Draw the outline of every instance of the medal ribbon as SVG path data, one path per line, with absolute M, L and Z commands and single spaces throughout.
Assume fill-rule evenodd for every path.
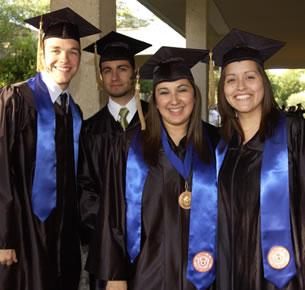
M 162 131 L 161 136 L 163 147 L 168 158 L 171 163 L 183 177 L 186 181 L 191 171 L 192 155 L 192 145 L 188 146 L 185 156 L 184 162 L 182 162 L 180 158 L 172 151 L 168 143 L 167 137 L 167 133 L 166 133 L 164 128 L 162 125 Z
M 287 138 L 286 119 L 284 115 L 282 115 L 277 125 L 274 135 L 265 141 L 263 155 L 261 174 L 261 187 L 260 185 L 261 194 L 260 198 L 261 202 L 261 238 L 263 259 L 264 271 L 264 277 L 279 288 L 284 288 L 287 284 L 296 273 L 293 248 L 292 244 L 290 219 L 289 182 Z M 270 266 L 267 259 L 269 251 L 276 246 L 280 246 L 284 247 L 289 251 L 290 257 L 289 265 L 282 269 L 275 269 Z
M 41 79 L 40 73 L 37 73 L 35 77 L 28 80 L 27 82 L 32 92 L 37 112 L 37 132 L 36 155 L 36 160 L 32 192 L 32 207 L 35 214 L 43 223 L 56 206 L 56 162 L 55 139 L 56 121 L 54 107 L 45 84 Z M 81 119 L 77 107 L 70 96 L 70 101 L 73 121 L 75 172 L 76 174 L 78 155 L 78 142 L 81 125 Z
M 264 148 L 262 161 L 260 189 L 261 229 L 261 238 L 264 273 L 264 277 L 279 288 L 283 288 L 296 273 L 293 249 L 291 235 L 289 197 L 289 182 L 287 138 L 286 120 L 285 115 L 282 115 L 277 125 L 274 135 L 266 140 L 264 144 Z M 268 262 L 268 253 L 274 246 L 280 246 L 284 247 L 289 251 L 290 257 L 289 264 L 283 269 L 275 269 L 270 266 Z M 225 141 L 221 140 L 216 149 L 217 177 L 229 145 L 226 145 L 224 152 L 220 152 Z
M 216 258 L 217 211 L 217 195 L 215 163 L 205 164 L 200 161 L 196 153 L 192 154 L 192 149 L 188 148 L 185 159 L 189 159 L 183 164 L 179 158 L 180 164 L 178 166 L 179 170 L 174 165 L 175 161 L 170 160 L 175 167 L 179 172 L 182 171 L 185 179 L 189 176 L 187 172 L 189 166 L 189 173 L 193 162 L 192 201 L 190 216 L 189 244 L 188 255 L 187 278 L 196 288 L 201 290 L 206 288 L 215 280 L 216 272 L 216 268 L 215 264 Z M 132 263 L 140 251 L 141 229 L 141 206 L 142 194 L 144 185 L 148 171 L 148 168 L 144 162 L 140 146 L 137 142 L 137 134 L 133 140 L 128 154 L 126 178 L 126 213 L 127 235 L 127 249 Z M 201 251 L 207 251 L 213 256 L 214 264 L 211 270 L 207 272 L 199 272 L 193 267 L 193 257 Z M 162 133 L 162 142 L 165 146 L 165 153 L 168 149 L 173 153 L 166 153 L 169 158 L 176 156 L 169 147 L 165 130 Z

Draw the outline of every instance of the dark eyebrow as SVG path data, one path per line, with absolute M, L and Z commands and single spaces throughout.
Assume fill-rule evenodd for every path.
M 117 69 L 122 68 L 127 68 L 131 67 L 127 64 L 123 64 L 119 65 L 116 67 Z M 102 72 L 103 71 L 107 69 L 113 70 L 111 69 L 114 69 L 110 66 L 104 66 L 106 67 L 102 68 Z
M 168 88 L 166 87 L 161 87 L 157 89 L 157 91 L 164 90 L 168 90 Z
M 52 46 L 51 44 L 50 49 L 63 49 L 59 46 L 55 46 L 57 45 Z M 80 52 L 80 49 L 77 47 L 72 47 L 68 50 L 75 50 L 79 52 Z
M 103 68 L 102 68 L 101 72 L 102 70 L 102 72 L 106 70 L 107 69 L 113 69 L 111 67 L 107 66 Z
M 180 88 L 185 86 L 186 87 L 190 87 L 190 85 L 186 84 L 181 84 L 176 88 Z
M 254 73 L 258 74 L 258 71 L 254 70 L 250 70 L 248 71 L 243 72 L 246 73 Z M 236 76 L 236 74 L 234 73 L 229 73 L 225 75 L 225 77 L 230 76 Z
M 118 65 L 118 68 L 129 68 L 130 66 L 126 64 L 121 64 L 123 65 Z
M 236 74 L 232 73 L 228 74 L 225 74 L 225 77 L 230 76 L 236 76 Z
M 51 44 L 50 48 L 53 49 L 60 49 L 60 46 L 56 46 L 54 45 L 52 46 Z

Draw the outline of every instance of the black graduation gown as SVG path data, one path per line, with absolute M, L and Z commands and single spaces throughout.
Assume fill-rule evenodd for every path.
M 57 194 L 56 207 L 43 224 L 32 212 L 31 196 L 36 154 L 37 126 L 37 113 L 31 91 L 27 83 L 23 82 L 0 89 L 0 217 L 0 249 L 15 249 L 18 263 L 8 266 L 0 265 L 0 289 L 11 290 L 77 290 L 80 272 L 80 256 L 78 224 L 77 198 L 75 184 L 73 146 L 73 128 L 71 111 L 65 116 L 60 106 L 54 105 L 56 116 L 56 134 L 55 138 L 57 165 Z
M 251 290 L 271 290 L 278 289 L 264 278 L 261 248 L 260 221 L 260 175 L 263 149 L 264 145 L 256 134 L 251 140 L 241 147 L 239 145 L 239 138 L 235 133 L 231 141 L 219 175 L 218 218 L 217 281 L 217 289 L 226 290 L 246 289 Z M 305 140 L 304 121 L 293 116 L 287 116 L 287 128 L 289 163 L 290 212 L 291 218 L 292 238 L 295 255 L 297 274 L 284 289 L 291 290 L 298 290 L 305 289 Z
M 80 140 L 79 162 L 78 169 L 78 188 L 80 199 L 80 208 L 82 235 L 82 239 L 84 243 L 88 243 L 89 241 L 95 226 L 95 220 L 99 206 L 99 198 L 103 191 L 103 176 L 105 173 L 109 153 L 114 139 L 123 134 L 123 130 L 119 122 L 116 121 L 110 112 L 107 105 L 93 116 L 83 122 Z M 135 127 L 140 122 L 137 111 L 127 128 L 127 131 Z M 148 106 L 147 102 L 141 101 L 143 113 L 147 112 Z
M 128 289 L 137 290 L 166 290 L 170 289 L 181 290 L 194 290 L 195 288 L 186 278 L 188 247 L 189 223 L 190 211 L 180 207 L 178 203 L 178 197 L 185 189 L 185 182 L 183 178 L 169 161 L 161 145 L 159 152 L 159 161 L 156 166 L 150 167 L 143 190 L 142 203 L 142 225 L 141 248 L 140 252 L 132 265 L 126 250 L 125 203 L 125 171 L 127 154 L 134 132 L 130 131 L 122 136 L 114 146 L 110 156 L 105 179 L 105 191 L 101 200 L 101 207 L 97 218 L 96 229 L 90 246 L 86 269 L 101 279 L 106 280 L 128 280 Z M 176 147 L 169 137 L 170 146 L 180 158 L 184 159 L 185 152 L 184 145 L 185 139 Z M 218 137 L 216 128 L 205 124 L 214 146 Z M 192 173 L 187 181 L 191 187 Z

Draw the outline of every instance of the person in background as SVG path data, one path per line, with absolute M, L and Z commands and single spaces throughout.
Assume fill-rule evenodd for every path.
M 205 50 L 168 47 L 161 47 L 140 69 L 140 77 L 146 79 L 153 79 L 153 95 L 150 101 L 146 121 L 146 130 L 140 130 L 139 126 L 129 131 L 114 142 L 108 162 L 104 193 L 102 197 L 94 235 L 90 247 L 86 269 L 101 279 L 108 281 L 106 289 L 161 290 L 171 289 L 180 290 L 209 288 L 215 279 L 217 196 L 214 151 L 218 138 L 217 128 L 201 121 L 201 95 L 195 83 L 190 69 L 209 52 Z
M 281 109 L 282 112 L 287 112 L 287 108 L 285 104 L 282 104 Z
M 81 53 L 80 38 L 101 32 L 68 7 L 59 10 L 29 19 L 25 22 L 39 28 L 41 22 L 44 34 L 39 46 L 38 61 L 42 70 L 29 80 L 16 84 L 8 85 L 0 89 L 0 161 L 1 167 L 0 186 L 0 288 L 19 290 L 77 290 L 80 276 L 80 249 L 78 223 L 78 209 L 76 189 L 76 173 L 78 154 L 78 141 L 82 119 L 81 112 L 69 93 L 69 84 L 79 68 Z
M 220 117 L 218 111 L 217 105 L 216 104 L 210 109 L 209 110 L 209 123 L 217 127 L 221 126 L 220 125 Z
M 222 39 L 212 51 L 216 66 L 222 67 L 218 91 L 218 106 L 222 121 L 221 134 L 222 138 L 217 147 L 216 154 L 218 173 L 218 205 L 217 289 L 273 290 L 277 289 L 296 290 L 305 289 L 305 177 L 305 141 L 304 120 L 281 112 L 276 103 L 270 82 L 264 70 L 264 62 L 280 49 L 285 43 L 235 29 Z
M 95 220 L 99 205 L 99 199 L 104 190 L 103 177 L 107 163 L 108 157 L 114 138 L 120 135 L 134 127 L 139 123 L 139 117 L 135 92 L 135 72 L 136 72 L 134 55 L 151 46 L 149 44 L 112 31 L 83 50 L 94 53 L 96 48 L 96 54 L 100 55 L 98 71 L 98 78 L 101 87 L 109 96 L 109 101 L 102 109 L 83 123 L 80 141 L 80 153 L 78 173 L 78 188 L 80 199 L 80 207 L 82 235 L 83 244 L 88 244 L 95 227 Z M 105 283 L 96 279 L 91 275 L 90 278 L 90 290 L 103 289 Z M 144 113 L 147 111 L 147 102 L 141 101 L 143 109 Z
M 289 106 L 288 111 L 290 113 L 295 114 L 296 110 L 296 106 Z
M 305 111 L 301 103 L 298 103 L 297 106 L 295 113 L 301 118 L 304 118 L 304 115 Z

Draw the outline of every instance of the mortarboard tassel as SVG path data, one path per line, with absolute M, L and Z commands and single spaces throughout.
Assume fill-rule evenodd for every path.
M 213 108 L 215 104 L 215 88 L 214 71 L 214 67 L 213 54 L 211 50 L 210 49 L 209 55 L 210 59 L 209 64 L 209 77 L 210 81 L 209 98 L 209 108 Z
M 43 32 L 42 26 L 43 24 L 42 19 L 42 15 L 40 21 L 39 34 L 38 38 L 37 53 L 37 59 L 36 70 L 37 72 L 41 72 L 43 69 L 42 56 L 43 46 L 42 48 L 43 40 L 42 42 Z
M 97 51 L 97 46 L 95 42 L 94 47 L 94 56 L 95 64 L 96 80 L 96 88 L 102 90 L 103 90 L 103 86 L 99 67 L 99 63 Z
M 136 91 L 136 102 L 138 111 L 138 115 L 140 120 L 141 126 L 141 130 L 145 130 L 146 129 L 146 125 L 142 109 L 140 97 L 140 85 L 139 80 L 140 76 L 139 73 L 139 69 L 137 70 L 136 79 L 136 83 L 135 87 Z

